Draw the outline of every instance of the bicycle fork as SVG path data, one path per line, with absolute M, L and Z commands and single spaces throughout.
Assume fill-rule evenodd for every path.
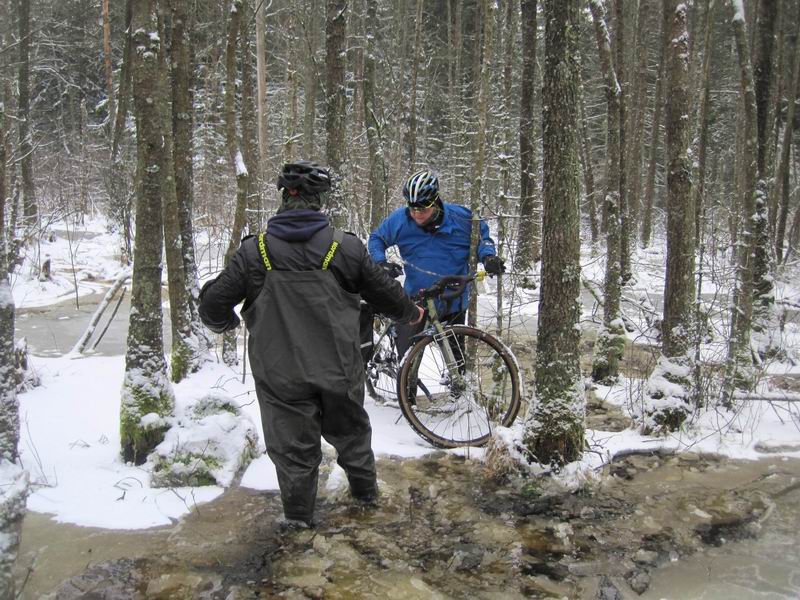
M 458 397 L 466 388 L 466 381 L 462 369 L 466 363 L 463 348 L 458 344 L 454 331 L 444 327 L 438 318 L 438 313 L 433 299 L 427 298 L 427 305 L 429 316 L 434 329 L 433 339 L 442 352 L 445 364 L 445 371 L 441 373 L 440 385 L 449 385 L 451 396 Z M 453 350 L 454 346 L 459 347 L 459 357 Z

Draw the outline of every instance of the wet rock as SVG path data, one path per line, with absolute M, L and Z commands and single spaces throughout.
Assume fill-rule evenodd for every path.
M 167 573 L 159 576 L 148 582 L 145 592 L 146 597 L 151 598 L 189 597 L 198 598 L 203 596 L 210 597 L 209 594 L 218 586 L 197 574 L 187 573 Z
M 625 600 L 621 592 L 609 577 L 602 577 L 595 596 L 595 600 Z
M 786 443 L 780 444 L 761 441 L 755 444 L 754 449 L 758 452 L 764 454 L 773 454 L 789 452 L 795 452 L 800 451 L 800 443 Z
M 532 557 L 526 557 L 522 565 L 522 570 L 523 574 L 531 576 L 542 575 L 556 581 L 562 581 L 568 577 L 570 572 L 568 567 L 558 562 L 552 562 L 540 560 Z
M 652 566 L 656 566 L 658 559 L 658 553 L 656 552 L 643 549 L 639 549 L 636 553 L 632 559 L 638 564 L 642 564 Z
M 626 558 L 621 560 L 607 559 L 602 559 L 591 561 L 577 561 L 568 563 L 568 569 L 570 573 L 578 577 L 603 576 L 623 576 L 634 568 L 634 564 Z
M 644 593 L 649 588 L 651 580 L 650 575 L 645 571 L 635 571 L 628 576 L 627 581 L 633 591 L 640 595 Z
M 637 473 L 637 469 L 633 467 L 623 464 L 615 465 L 610 466 L 610 474 L 615 477 L 625 480 L 632 480 Z
M 89 597 L 101 600 L 119 598 L 132 598 L 137 596 L 142 588 L 146 585 L 148 578 L 146 573 L 147 561 L 141 560 L 121 559 L 121 560 L 105 562 L 92 565 L 82 573 L 66 581 L 59 586 L 54 593 L 47 596 L 47 600 L 75 600 Z
M 470 544 L 458 544 L 454 549 L 454 554 L 448 569 L 455 571 L 463 571 L 468 572 L 477 569 L 481 564 L 483 560 L 484 552 L 479 546 Z

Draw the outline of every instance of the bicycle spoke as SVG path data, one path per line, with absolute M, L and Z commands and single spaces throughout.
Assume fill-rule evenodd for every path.
M 435 445 L 450 447 L 485 443 L 496 425 L 508 425 L 513 421 L 519 408 L 519 394 L 516 367 L 510 358 L 501 354 L 501 345 L 493 339 L 494 346 L 477 330 L 457 325 L 447 336 L 436 340 L 428 338 L 418 343 L 409 355 L 410 364 L 402 366 L 401 379 L 405 378 L 407 385 L 401 398 L 401 407 L 415 430 Z M 447 353 L 455 355 L 456 360 L 445 358 Z M 449 344 L 450 352 L 442 344 Z

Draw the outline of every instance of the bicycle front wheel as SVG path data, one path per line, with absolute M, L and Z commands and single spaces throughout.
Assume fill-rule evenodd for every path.
M 444 335 L 426 336 L 418 340 L 407 354 L 400 368 L 397 389 L 401 411 L 415 431 L 434 446 L 442 448 L 483 445 L 488 441 L 494 428 L 499 425 L 510 426 L 520 410 L 521 396 L 518 367 L 511 353 L 504 344 L 486 332 L 467 326 L 454 325 L 445 328 Z

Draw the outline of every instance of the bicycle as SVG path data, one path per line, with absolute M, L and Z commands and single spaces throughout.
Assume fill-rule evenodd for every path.
M 403 415 L 416 433 L 435 447 L 446 448 L 485 445 L 496 425 L 510 426 L 518 415 L 521 405 L 521 385 L 518 366 L 513 355 L 507 347 L 493 336 L 479 329 L 463 325 L 453 325 L 440 321 L 435 300 L 450 301 L 460 296 L 468 284 L 482 276 L 483 272 L 464 276 L 446 276 L 417 295 L 418 302 L 427 309 L 426 329 L 413 338 L 412 344 L 400 362 L 394 345 L 393 323 L 384 327 L 375 346 L 375 350 L 367 365 L 367 390 L 379 403 L 396 399 Z

